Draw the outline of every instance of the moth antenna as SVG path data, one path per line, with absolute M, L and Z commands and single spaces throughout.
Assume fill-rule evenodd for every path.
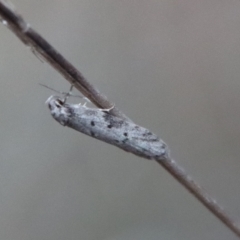
M 63 100 L 63 103 L 67 103 L 66 102 L 69 97 L 76 97 L 81 98 L 87 101 L 87 102 L 91 102 L 87 97 L 79 96 L 81 95 L 76 95 L 72 94 L 72 91 L 74 87 L 75 86 L 71 85 L 70 90 L 68 92 L 64 92 L 58 91 L 44 84 L 39 83 L 39 85 L 40 85 L 48 89 L 49 89 L 54 92 L 61 94 L 65 96 Z
M 66 94 L 66 93 L 58 91 L 44 84 L 39 83 L 39 85 L 51 90 L 52 91 L 53 91 L 60 94 Z

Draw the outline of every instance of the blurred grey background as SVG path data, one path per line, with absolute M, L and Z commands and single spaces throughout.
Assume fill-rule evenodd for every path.
M 68 1 L 58 0 L 46 1 L 17 0 L 12 2 L 25 19 L 83 73 L 86 78 L 92 83 L 134 121 L 148 128 L 159 135 L 169 144 L 172 156 L 212 195 L 237 219 L 240 219 L 240 69 L 240 0 L 171 1 L 167 0 L 127 0 L 116 1 L 110 0 L 74 0 Z M 7 240 L 129 240 L 136 239 L 141 240 L 204 239 L 233 240 L 238 238 L 200 204 L 166 172 L 153 161 L 147 161 L 69 129 L 61 126 L 52 119 L 44 102 L 53 93 L 49 90 L 41 87 L 39 83 L 46 84 L 60 91 L 67 91 L 70 85 L 54 70 L 48 64 L 43 63 L 4 26 L 0 24 L 0 67 L 1 77 L 0 100 L 1 121 L 0 130 L 0 239 Z

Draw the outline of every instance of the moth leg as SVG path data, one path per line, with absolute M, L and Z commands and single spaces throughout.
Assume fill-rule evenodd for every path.
M 67 92 L 63 101 L 63 103 L 66 103 L 67 99 L 71 96 L 72 96 L 72 91 L 74 87 L 74 85 L 71 85 L 70 90 Z
M 97 109 L 104 112 L 109 112 L 116 106 L 114 105 L 109 108 L 105 109 Z
M 82 107 L 87 108 L 86 104 L 87 106 L 87 102 L 84 102 L 84 104 L 82 104 Z

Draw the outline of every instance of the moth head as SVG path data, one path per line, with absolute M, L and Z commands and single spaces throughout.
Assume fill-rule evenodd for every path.
M 48 106 L 50 110 L 51 114 L 55 120 L 59 122 L 61 125 L 65 126 L 67 123 L 71 114 L 69 108 L 65 103 L 64 99 L 58 96 L 51 96 L 47 99 L 46 103 Z

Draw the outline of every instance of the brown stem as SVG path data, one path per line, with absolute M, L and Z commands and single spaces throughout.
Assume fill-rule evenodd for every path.
M 107 100 L 106 96 L 100 93 L 92 84 L 87 81 L 76 67 L 75 67 L 67 60 L 51 45 L 39 34 L 33 29 L 30 26 L 18 13 L 7 6 L 7 4 L 0 0 L 0 14 L 3 24 L 5 25 L 15 33 L 23 43 L 32 48 L 33 52 L 40 56 L 44 59 L 53 67 L 67 79 L 68 81 L 94 104 L 100 108 L 107 109 L 113 106 L 115 107 L 111 110 L 111 114 L 119 117 L 125 119 L 129 119 L 120 111 L 114 106 L 114 104 Z
M 236 223 L 236 221 L 217 203 L 215 199 L 214 199 L 202 189 L 202 187 L 197 184 L 185 171 L 185 170 L 178 165 L 174 160 L 169 157 L 163 161 L 161 160 L 157 160 L 158 163 L 164 168 L 180 183 L 191 193 L 209 210 L 221 221 L 233 231 L 236 235 L 240 237 L 240 225 Z

